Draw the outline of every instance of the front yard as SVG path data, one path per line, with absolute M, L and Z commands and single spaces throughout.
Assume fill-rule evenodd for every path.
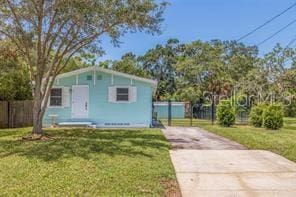
M 246 125 L 236 125 L 229 128 L 220 126 L 215 124 L 213 126 L 210 121 L 206 120 L 193 120 L 193 126 L 196 126 L 202 128 L 219 135 L 230 139 L 236 141 L 250 149 L 257 149 L 268 150 L 281 155 L 295 162 L 296 162 L 296 118 L 284 118 L 284 127 L 277 131 L 273 130 L 269 130 L 262 128 L 256 128 L 252 126 Z M 190 119 L 182 119 L 178 120 L 176 119 L 172 121 L 172 126 L 190 126 Z M 165 124 L 168 122 L 161 121 Z
M 34 195 L 49 196 L 55 195 L 70 196 L 76 195 L 105 196 L 125 195 L 126 196 L 145 195 L 156 196 L 171 195 L 178 192 L 174 170 L 170 160 L 169 151 L 170 146 L 162 134 L 160 130 L 154 129 L 135 130 L 131 129 L 121 130 L 75 129 L 50 129 L 46 131 L 46 135 L 50 136 L 50 140 L 40 141 L 22 141 L 21 137 L 31 132 L 29 127 L 24 129 L 5 129 L 0 130 L 0 191 L 1 195 L 23 195 L 30 196 Z

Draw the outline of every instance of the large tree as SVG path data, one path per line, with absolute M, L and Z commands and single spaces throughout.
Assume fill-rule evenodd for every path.
M 295 84 L 294 85 L 295 79 L 294 81 L 295 76 L 294 69 L 296 57 L 296 50 L 292 48 L 284 48 L 277 44 L 271 51 L 260 58 L 258 57 L 254 62 L 254 68 L 244 75 L 242 75 L 240 80 L 235 84 L 236 88 L 236 92 L 241 95 L 247 95 L 251 98 L 249 100 L 254 103 L 265 101 L 276 100 L 280 102 L 287 102 L 286 99 L 290 97 L 294 94 Z
M 150 76 L 151 76 L 158 81 L 158 85 L 155 97 L 156 100 L 160 100 L 165 98 L 167 94 L 172 95 L 176 90 L 176 75 L 174 65 L 176 62 L 179 51 L 179 41 L 176 39 L 169 39 L 165 45 L 161 45 L 159 44 L 155 47 L 149 50 L 142 56 L 138 58 L 143 68 L 148 71 Z
M 145 31 L 149 33 L 158 33 L 160 30 L 160 23 L 162 20 L 162 13 L 167 3 L 157 3 L 153 0 L 0 0 L 0 31 L 1 37 L 9 38 L 17 47 L 28 66 L 30 73 L 30 78 L 34 83 L 33 132 L 35 134 L 42 134 L 42 120 L 48 100 L 51 88 L 57 75 L 66 67 L 69 60 L 77 53 L 83 50 L 92 52 L 101 53 L 100 37 L 105 36 L 109 36 L 114 44 L 118 44 L 119 37 L 128 31 Z
M 117 71 L 126 73 L 137 76 L 142 77 L 148 78 L 150 77 L 148 71 L 143 69 L 143 68 L 140 63 L 137 59 L 136 55 L 132 53 L 126 53 L 126 54 L 122 56 L 121 60 L 115 61 L 114 61 L 112 65 L 112 69 Z
M 227 68 L 226 63 L 222 60 L 223 51 L 223 47 L 222 43 L 215 42 L 213 43 L 199 41 L 195 41 L 191 43 L 184 46 L 183 54 L 180 56 L 179 60 L 176 65 L 177 72 L 184 80 L 184 84 L 187 84 L 191 86 L 199 86 L 203 92 L 209 92 L 207 93 L 218 95 L 227 94 L 229 90 L 229 84 L 231 80 L 230 73 L 226 72 Z
M 25 67 L 25 63 L 23 61 L 18 55 L 18 50 L 10 42 L 6 40 L 2 40 L 0 43 L 0 96 L 0 100 L 24 100 L 32 98 L 31 86 L 29 78 L 28 71 Z
M 215 95 L 217 100 L 219 96 L 229 96 L 233 87 L 246 75 L 253 69 L 256 67 L 257 51 L 257 47 L 249 47 L 235 41 L 224 41 L 216 40 L 205 42 L 199 40 L 191 43 L 185 44 L 181 47 L 183 52 L 179 56 L 176 65 L 177 76 L 180 78 L 182 83 L 178 84 L 178 89 L 181 90 L 190 86 L 194 89 L 200 89 L 206 96 Z

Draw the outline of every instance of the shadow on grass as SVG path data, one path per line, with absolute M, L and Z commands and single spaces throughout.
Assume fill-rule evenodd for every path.
M 79 129 L 54 129 L 46 130 L 44 133 L 53 139 L 46 141 L 24 141 L 20 140 L 20 137 L 14 138 L 15 136 L 19 136 L 17 132 L 11 132 L 12 137 L 7 137 L 8 135 L 2 134 L 6 137 L 0 140 L 0 159 L 15 154 L 32 158 L 40 159 L 46 161 L 54 161 L 60 158 L 79 157 L 86 159 L 95 159 L 98 154 L 106 154 L 110 156 L 121 155 L 133 157 L 142 156 L 151 158 L 157 153 L 159 149 L 169 149 L 169 145 L 161 132 L 150 130 L 110 130 L 88 129 L 81 128 Z

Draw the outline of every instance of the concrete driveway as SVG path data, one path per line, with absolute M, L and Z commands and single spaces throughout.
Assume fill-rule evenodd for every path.
M 205 131 L 198 128 L 182 128 L 170 127 L 163 130 L 167 138 L 175 147 L 170 153 L 173 164 L 175 168 L 177 177 L 183 197 L 208 196 L 224 196 L 228 197 L 261 196 L 287 196 L 296 197 L 296 164 L 278 155 L 268 151 L 258 150 L 244 150 L 244 147 L 224 138 L 219 139 L 220 137 Z M 214 142 L 210 142 L 212 138 Z
M 198 128 L 172 127 L 166 127 L 166 128 L 162 130 L 165 136 L 171 144 L 173 149 L 194 149 L 217 150 L 241 150 L 246 149 L 246 148 L 238 143 L 234 142 L 230 140 L 214 134 L 202 129 Z

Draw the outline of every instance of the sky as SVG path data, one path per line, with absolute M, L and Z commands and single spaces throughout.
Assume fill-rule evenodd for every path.
M 98 61 L 107 60 L 105 59 L 118 60 L 123 55 L 128 52 L 132 52 L 137 55 L 143 55 L 148 50 L 154 47 L 158 44 L 165 44 L 168 39 L 173 38 L 179 39 L 181 43 L 188 43 L 195 40 L 209 41 L 214 39 L 229 40 L 233 40 L 237 39 L 265 22 L 269 19 L 278 14 L 296 2 L 296 0 L 165 0 L 171 4 L 165 9 L 164 20 L 162 24 L 162 34 L 154 36 L 140 32 L 131 34 L 127 34 L 122 37 L 120 47 L 114 47 L 106 37 L 102 41 L 102 46 L 105 51 L 105 55 L 99 58 Z M 292 21 L 296 19 L 296 6 L 266 26 L 242 41 L 247 45 L 256 45 Z M 262 55 L 272 50 L 276 43 L 280 43 L 282 46 L 286 46 L 290 41 L 296 38 L 296 23 L 295 23 L 270 40 L 259 47 L 259 54 Z M 296 48 L 296 42 L 291 46 Z

